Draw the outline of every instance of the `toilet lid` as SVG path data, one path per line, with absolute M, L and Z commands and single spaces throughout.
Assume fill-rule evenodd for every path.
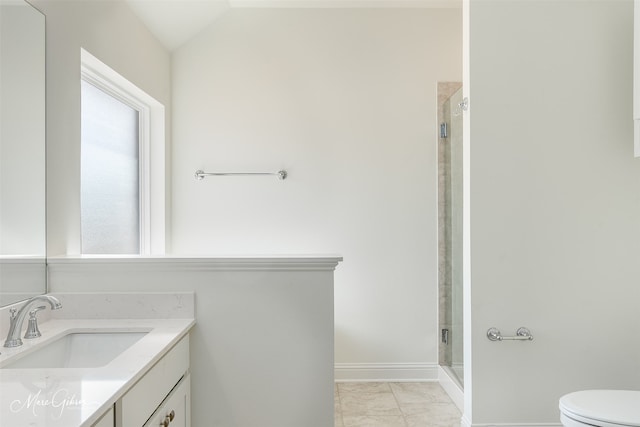
M 560 399 L 560 409 L 563 414 L 575 420 L 589 424 L 600 426 L 627 426 L 640 427 L 640 391 L 610 390 L 587 390 L 567 394 Z

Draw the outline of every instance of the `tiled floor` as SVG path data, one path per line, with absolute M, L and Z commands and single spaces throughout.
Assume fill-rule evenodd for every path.
M 407 383 L 363 382 L 365 383 L 337 383 L 335 391 L 335 427 L 460 427 L 461 413 L 443 389 L 437 382 Z

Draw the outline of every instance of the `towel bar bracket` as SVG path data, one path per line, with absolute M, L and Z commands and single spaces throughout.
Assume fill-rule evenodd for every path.
M 530 341 L 534 339 L 529 329 L 524 327 L 520 327 L 516 332 L 516 336 L 503 336 L 497 328 L 493 327 L 487 330 L 487 338 L 492 341 L 504 341 L 508 340 L 525 341 Z

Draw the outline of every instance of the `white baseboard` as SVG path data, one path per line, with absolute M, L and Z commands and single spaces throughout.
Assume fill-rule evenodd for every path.
M 562 427 L 562 423 L 477 423 L 473 424 L 469 423 L 467 419 L 463 417 L 461 425 L 463 427 Z
M 412 363 L 358 363 L 354 364 L 348 363 L 336 363 L 334 367 L 334 374 L 335 381 L 340 382 L 354 381 L 359 382 L 373 382 L 378 381 L 382 382 L 399 381 L 407 382 L 432 381 L 438 381 L 438 365 L 434 364 Z
M 443 389 L 445 390 L 460 411 L 464 414 L 464 394 L 463 390 L 455 379 L 451 377 L 447 371 L 440 366 L 438 366 L 438 380 Z

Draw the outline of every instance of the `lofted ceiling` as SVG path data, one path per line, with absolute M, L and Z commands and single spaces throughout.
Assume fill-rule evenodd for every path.
M 219 17 L 231 8 L 444 8 L 457 8 L 461 7 L 462 0 L 124 0 L 166 48 L 172 51 L 180 46 L 212 23 Z

